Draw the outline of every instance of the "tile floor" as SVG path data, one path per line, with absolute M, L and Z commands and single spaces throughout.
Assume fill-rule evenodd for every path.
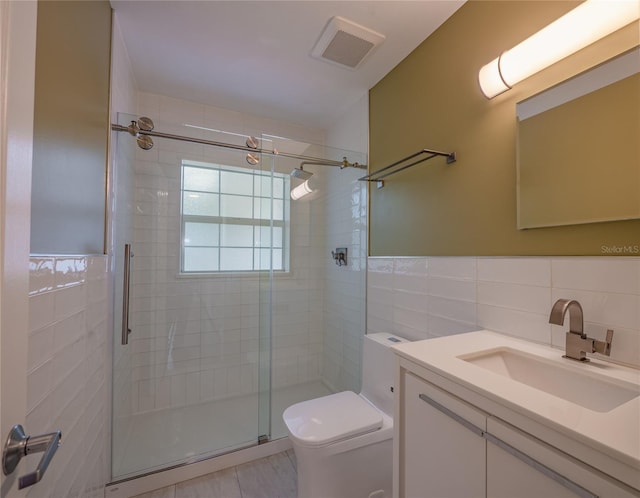
M 186 481 L 148 493 L 133 498 L 297 498 L 297 479 L 295 457 L 292 449 L 268 457 Z

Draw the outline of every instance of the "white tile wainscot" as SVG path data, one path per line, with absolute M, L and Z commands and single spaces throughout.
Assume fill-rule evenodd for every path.
M 564 349 L 564 337 L 567 327 L 551 326 L 548 321 L 552 304 L 559 298 L 577 299 L 584 306 L 585 332 L 592 338 L 603 339 L 608 328 L 615 329 L 611 357 L 603 359 L 640 368 L 640 257 L 439 257 L 410 258 L 372 257 L 368 258 L 367 319 L 369 331 L 394 333 L 412 339 L 423 339 L 456 334 L 484 328 L 537 343 Z M 425 305 L 421 310 L 417 309 L 416 303 Z
M 85 497 L 102 497 L 104 484 L 108 479 L 108 442 L 109 398 L 107 377 L 109 352 L 108 289 L 107 256 L 40 256 L 30 258 L 30 295 L 27 387 L 28 409 L 25 427 L 37 427 L 44 433 L 61 429 L 64 441 L 46 473 L 44 485 L 31 487 L 26 495 L 30 498 Z

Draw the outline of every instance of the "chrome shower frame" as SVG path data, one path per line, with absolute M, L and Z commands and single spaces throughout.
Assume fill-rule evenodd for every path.
M 300 165 L 301 169 L 304 164 L 309 164 L 331 166 L 337 166 L 341 169 L 349 167 L 361 169 L 367 169 L 367 165 L 363 165 L 356 162 L 350 163 L 345 156 L 342 161 L 326 160 L 321 158 L 265 149 L 258 147 L 245 146 L 222 142 L 155 131 L 154 132 L 153 121 L 147 117 L 141 117 L 136 121 L 132 121 L 129 126 L 125 126 L 113 123 L 111 125 L 112 130 L 120 132 L 127 132 L 136 138 L 140 148 L 147 150 L 153 147 L 153 142 L 150 137 L 156 137 L 231 149 L 243 151 L 256 154 L 265 154 L 296 159 L 303 161 Z M 251 145 L 255 145 L 252 141 Z
M 356 162 L 354 163 L 349 163 L 346 157 L 343 157 L 343 161 L 333 161 L 329 160 L 325 161 L 311 161 L 307 160 L 301 162 L 299 167 L 290 172 L 290 176 L 303 180 L 308 180 L 314 174 L 303 169 L 303 166 L 308 165 L 331 166 L 338 167 L 342 169 L 349 167 L 367 170 L 367 165 L 362 165 Z

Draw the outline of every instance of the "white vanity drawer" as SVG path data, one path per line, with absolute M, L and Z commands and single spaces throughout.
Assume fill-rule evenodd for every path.
M 484 496 L 486 487 L 485 478 L 485 440 L 480 436 L 462 427 L 460 423 L 436 408 L 423 399 L 429 399 L 480 428 L 485 428 L 486 416 L 470 406 L 410 373 L 405 373 L 402 385 L 405 403 L 401 424 L 401 484 L 400 495 L 409 498 L 438 497 L 463 498 Z

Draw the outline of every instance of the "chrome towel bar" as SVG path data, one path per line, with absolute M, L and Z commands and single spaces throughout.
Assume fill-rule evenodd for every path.
M 360 181 L 377 182 L 377 187 L 381 189 L 384 185 L 383 178 L 387 177 L 406 169 L 435 157 L 442 156 L 447 158 L 447 164 L 451 164 L 457 160 L 455 152 L 444 152 L 427 149 L 423 149 L 389 165 L 375 171 L 365 176 L 358 179 Z M 422 155 L 427 155 L 407 164 L 406 163 Z

